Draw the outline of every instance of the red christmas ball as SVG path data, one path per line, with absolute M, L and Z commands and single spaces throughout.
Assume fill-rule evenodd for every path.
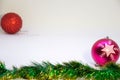
M 1 19 L 1 26 L 4 31 L 9 34 L 14 34 L 18 32 L 18 30 L 19 32 L 22 27 L 22 20 L 20 16 L 18 14 L 14 13 L 8 13 L 4 15 Z
M 101 39 L 95 42 L 93 46 L 92 47 L 92 51 L 91 49 L 92 55 L 92 56 L 94 60 L 97 64 L 102 66 L 106 64 L 107 63 L 111 62 L 115 63 L 119 58 L 120 52 L 119 47 L 116 42 L 111 39 L 107 38 L 102 38 L 104 39 Z

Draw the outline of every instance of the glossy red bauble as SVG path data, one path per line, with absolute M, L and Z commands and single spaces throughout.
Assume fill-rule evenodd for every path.
M 22 27 L 22 20 L 20 16 L 18 14 L 14 13 L 8 13 L 4 15 L 1 19 L 1 26 L 4 31 L 9 34 L 14 34 L 18 32 L 18 30 L 19 32 Z
M 115 63 L 118 59 L 120 54 L 119 46 L 118 46 L 116 42 L 111 39 L 107 38 L 102 38 L 104 39 L 101 39 L 95 42 L 92 48 L 92 56 L 94 60 L 97 64 L 102 66 L 106 64 L 106 63 L 113 62 Z

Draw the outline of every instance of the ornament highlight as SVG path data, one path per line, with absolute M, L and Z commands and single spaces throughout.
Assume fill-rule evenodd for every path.
M 8 13 L 4 15 L 1 19 L 1 26 L 4 31 L 9 34 L 14 34 L 18 32 L 18 30 L 19 32 L 22 27 L 22 20 L 20 16 L 18 14 L 14 13 L 10 12 L 12 13 Z
M 119 59 L 120 53 L 119 47 L 116 42 L 111 39 L 110 40 L 107 36 L 107 38 L 99 39 L 101 40 L 96 41 L 92 47 L 91 53 L 92 51 L 92 57 L 97 64 L 101 66 L 105 65 L 106 63 L 113 62 L 114 63 Z

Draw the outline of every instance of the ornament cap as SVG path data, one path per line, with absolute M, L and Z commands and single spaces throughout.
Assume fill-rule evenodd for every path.
M 107 39 L 109 39 L 109 36 L 106 36 Z

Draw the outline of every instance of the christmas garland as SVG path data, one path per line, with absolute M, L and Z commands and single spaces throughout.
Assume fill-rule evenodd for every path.
M 2 80 L 19 79 L 28 79 L 45 80 L 78 80 L 82 79 L 87 80 L 91 79 L 92 80 L 116 80 L 120 79 L 120 66 L 119 64 L 111 63 L 105 65 L 100 67 L 99 65 L 99 69 L 96 69 L 91 67 L 87 65 L 83 65 L 83 64 L 77 61 L 71 61 L 69 62 L 64 62 L 61 64 L 52 64 L 49 62 L 45 62 L 39 63 L 33 62 L 32 65 L 27 66 L 23 66 L 19 68 L 15 67 L 14 66 L 12 70 L 7 69 L 4 63 L 2 62 L 0 62 L 0 80 L 2 79 Z

